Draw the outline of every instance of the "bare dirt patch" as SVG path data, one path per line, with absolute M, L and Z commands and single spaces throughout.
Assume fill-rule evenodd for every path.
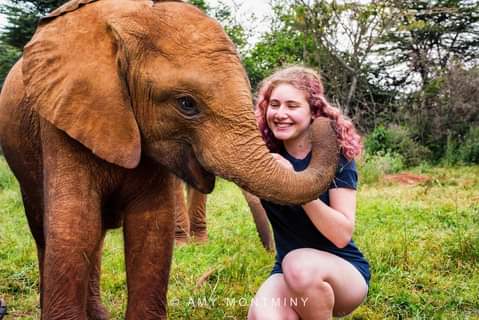
M 390 183 L 394 183 L 410 185 L 416 185 L 421 184 L 427 182 L 431 180 L 431 178 L 432 177 L 419 175 L 407 172 L 403 172 L 403 173 L 387 175 L 384 176 L 383 180 Z

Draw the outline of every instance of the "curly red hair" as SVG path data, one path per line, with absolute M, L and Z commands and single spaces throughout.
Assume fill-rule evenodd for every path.
M 281 145 L 281 141 L 277 140 L 269 128 L 266 121 L 266 113 L 272 91 L 280 84 L 289 84 L 305 93 L 308 102 L 314 117 L 325 117 L 334 121 L 334 125 L 337 136 L 342 152 L 347 159 L 351 160 L 360 155 L 362 148 L 362 144 L 361 139 L 352 122 L 343 115 L 338 108 L 332 106 L 327 100 L 324 95 L 324 88 L 320 78 L 319 74 L 312 69 L 300 66 L 293 66 L 277 71 L 260 83 L 255 106 L 256 119 L 263 138 L 271 152 L 278 152 Z

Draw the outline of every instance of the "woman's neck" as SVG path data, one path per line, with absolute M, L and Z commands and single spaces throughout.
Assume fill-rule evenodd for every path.
M 293 157 L 297 159 L 304 159 L 312 149 L 311 143 L 309 139 L 309 135 L 304 137 L 298 137 L 297 139 L 291 140 L 287 140 L 283 141 L 283 144 L 287 152 Z

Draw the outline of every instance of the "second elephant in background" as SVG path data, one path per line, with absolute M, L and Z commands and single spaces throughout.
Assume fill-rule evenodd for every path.
M 206 214 L 206 208 L 207 196 L 182 181 L 178 177 L 176 180 L 176 202 L 175 215 L 176 219 L 175 238 L 177 245 L 185 245 L 189 239 L 198 243 L 203 243 L 208 240 Z M 267 250 L 273 250 L 274 246 L 267 216 L 258 198 L 243 190 L 241 190 L 249 207 L 255 223 L 257 231 L 263 246 Z M 186 190 L 186 198 L 185 195 L 185 188 Z

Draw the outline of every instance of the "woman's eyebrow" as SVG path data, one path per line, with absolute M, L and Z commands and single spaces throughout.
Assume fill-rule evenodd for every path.
M 284 102 L 289 103 L 301 103 L 297 100 L 287 100 Z M 269 100 L 272 101 L 283 101 L 277 98 L 273 98 Z
M 289 103 L 293 103 L 300 104 L 300 102 L 296 100 L 288 100 L 285 102 Z

